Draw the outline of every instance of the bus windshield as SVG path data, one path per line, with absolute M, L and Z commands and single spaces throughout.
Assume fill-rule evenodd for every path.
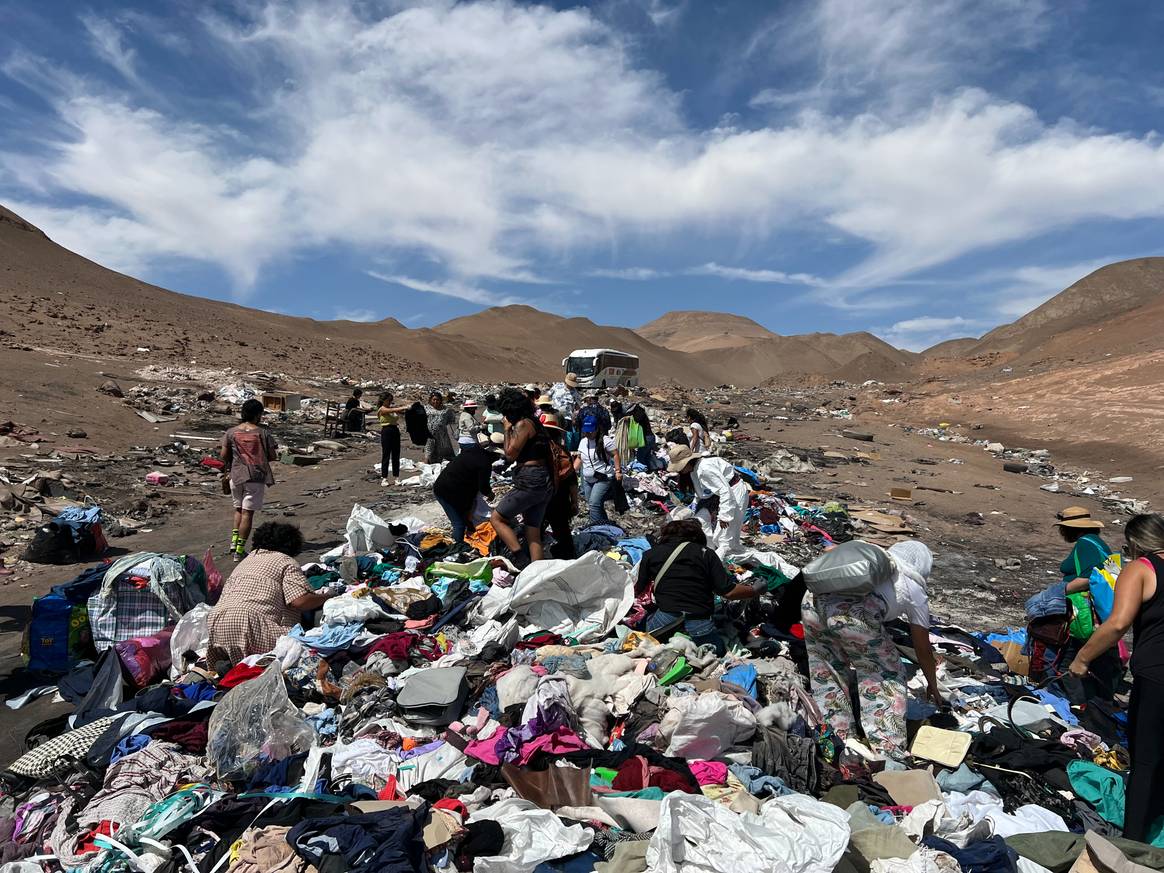
M 581 378 L 587 378 L 595 375 L 595 359 L 591 357 L 571 357 L 567 359 L 566 371 L 575 374 Z

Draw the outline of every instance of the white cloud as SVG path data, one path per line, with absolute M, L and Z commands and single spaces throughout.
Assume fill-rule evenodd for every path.
M 125 45 L 121 28 L 113 22 L 92 13 L 85 13 L 80 16 L 81 21 L 89 35 L 91 43 L 97 55 L 130 82 L 136 84 L 139 80 L 136 64 L 136 53 L 134 49 Z
M 630 281 L 646 281 L 669 276 L 669 272 L 643 267 L 631 267 L 618 269 L 598 269 L 590 271 L 588 275 L 593 277 L 614 279 Z
M 456 281 L 435 282 L 420 280 L 400 275 L 389 275 L 368 269 L 367 275 L 386 283 L 398 285 L 417 291 L 445 296 L 485 306 L 499 306 L 531 302 L 521 298 L 509 295 L 500 295 L 484 289 Z
M 373 310 L 364 308 L 348 309 L 341 308 L 334 312 L 334 320 L 367 323 L 379 321 L 382 318 Z
M 987 302 L 1000 318 L 1009 321 L 1021 317 L 1097 269 L 1122 258 L 1110 257 L 1062 265 L 1032 265 L 993 275 L 1003 281 L 1003 287 L 987 296 Z
M 914 351 L 920 351 L 947 340 L 980 334 L 985 326 L 983 322 L 959 316 L 950 317 L 921 316 L 900 321 L 887 328 L 879 329 L 875 331 L 890 344 Z
M 682 118 L 681 99 L 656 72 L 637 67 L 632 43 L 585 10 L 518 5 L 510 1 L 423 4 L 374 18 L 363 3 L 307 1 L 261 6 L 251 23 L 208 17 L 202 54 L 237 61 L 236 78 L 250 83 L 247 127 L 140 108 L 133 95 L 99 92 L 83 79 L 62 79 L 44 92 L 71 131 L 43 154 L 0 157 L 9 189 L 17 167 L 42 166 L 15 197 L 48 232 L 88 255 L 126 265 L 177 255 L 222 265 L 243 294 L 266 265 L 308 248 L 341 245 L 392 263 L 416 254 L 432 262 L 440 280 L 424 281 L 378 272 L 383 280 L 480 304 L 518 299 L 484 290 L 490 281 L 535 282 L 554 265 L 642 240 L 666 244 L 690 237 L 731 240 L 734 261 L 745 262 L 788 229 L 844 241 L 869 253 L 849 270 L 829 278 L 710 263 L 696 269 L 717 278 L 855 289 L 855 296 L 813 299 L 845 307 L 884 305 L 859 293 L 990 246 L 1032 238 L 1083 220 L 1164 217 L 1164 147 L 1158 137 L 1103 133 L 1041 120 L 1029 107 L 972 90 L 932 99 L 948 78 L 936 77 L 924 106 L 843 118 L 811 113 L 769 127 L 694 129 Z M 1042 19 L 1017 0 L 989 0 L 978 13 L 950 0 L 878 0 L 885 27 L 857 0 L 831 0 L 824 44 L 832 81 L 914 81 L 947 53 L 973 57 L 1004 24 L 1035 40 Z M 54 208 L 57 193 L 101 204 L 75 211 Z M 107 46 L 132 65 L 132 48 L 118 39 Z M 958 11 L 957 26 L 946 35 L 942 16 Z M 941 44 L 903 59 L 932 38 Z
M 794 273 L 765 269 L 753 269 L 725 266 L 712 262 L 685 271 L 690 275 L 703 275 L 743 281 L 774 284 L 819 286 L 825 283 L 817 277 L 803 273 Z

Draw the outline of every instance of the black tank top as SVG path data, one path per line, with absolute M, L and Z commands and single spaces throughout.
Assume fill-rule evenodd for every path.
M 518 466 L 534 461 L 539 461 L 548 464 L 549 454 L 548 436 L 540 424 L 532 419 L 528 419 L 533 426 L 535 433 L 524 444 L 515 461 Z
M 1156 590 L 1153 596 L 1142 604 L 1133 623 L 1133 652 L 1131 668 L 1133 674 L 1164 682 L 1164 556 L 1158 554 L 1144 556 L 1151 564 L 1156 576 Z

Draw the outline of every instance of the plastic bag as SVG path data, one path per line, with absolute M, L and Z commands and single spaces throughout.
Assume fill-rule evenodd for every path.
M 198 604 L 189 611 L 177 622 L 170 640 L 171 664 L 170 677 L 176 679 L 195 661 L 206 656 L 209 642 L 208 618 L 211 608 L 209 604 Z M 189 658 L 187 653 L 193 653 L 195 657 Z
M 694 696 L 672 698 L 670 710 L 665 714 L 660 726 L 660 734 L 671 739 L 665 754 L 669 756 L 697 759 L 709 759 L 717 757 L 727 750 L 751 740 L 756 730 L 756 719 L 739 700 L 718 692 L 707 692 Z
M 356 503 L 353 507 L 346 526 L 346 540 L 353 553 L 358 554 L 384 549 L 391 549 L 397 538 L 407 532 L 402 526 L 398 526 L 395 534 L 390 523 L 366 507 Z
M 114 647 L 130 680 L 136 688 L 141 689 L 150 684 L 157 676 L 164 675 L 171 666 L 171 650 L 172 628 L 165 628 L 155 634 L 117 642 Z
M 259 676 L 233 688 L 219 701 L 210 717 L 208 731 L 207 757 L 220 778 L 236 780 L 250 776 L 260 763 L 260 758 L 267 761 L 277 761 L 310 749 L 316 733 L 289 699 L 279 663 L 273 663 Z
M 496 617 L 508 609 L 518 616 L 524 629 L 552 631 L 578 643 L 592 642 L 602 639 L 629 611 L 635 597 L 632 577 L 622 564 L 598 552 L 591 552 L 573 561 L 545 560 L 532 563 L 520 574 L 511 589 L 493 587 L 479 605 L 478 615 L 482 620 Z
M 1092 603 L 1101 623 L 1109 618 L 1114 605 L 1114 592 L 1116 580 L 1122 569 L 1122 559 L 1120 553 L 1109 556 L 1103 567 L 1095 568 L 1090 572 L 1089 585 Z

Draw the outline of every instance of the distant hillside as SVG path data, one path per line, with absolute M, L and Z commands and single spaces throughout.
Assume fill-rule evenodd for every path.
M 977 338 L 968 337 L 948 340 L 930 347 L 920 353 L 923 358 L 956 358 L 964 355 L 981 341 Z
M 970 356 L 991 353 L 1028 353 L 1059 335 L 1077 329 L 1097 326 L 1106 320 L 1159 300 L 1164 289 L 1164 257 L 1151 257 L 1118 262 L 1098 269 L 1014 322 L 997 328 L 984 335 L 979 342 L 964 352 Z
M 776 334 L 749 318 L 729 313 L 703 311 L 684 310 L 669 312 L 635 330 L 640 335 L 656 345 L 682 352 L 700 352 L 709 350 L 738 348 L 759 340 L 778 338 Z

